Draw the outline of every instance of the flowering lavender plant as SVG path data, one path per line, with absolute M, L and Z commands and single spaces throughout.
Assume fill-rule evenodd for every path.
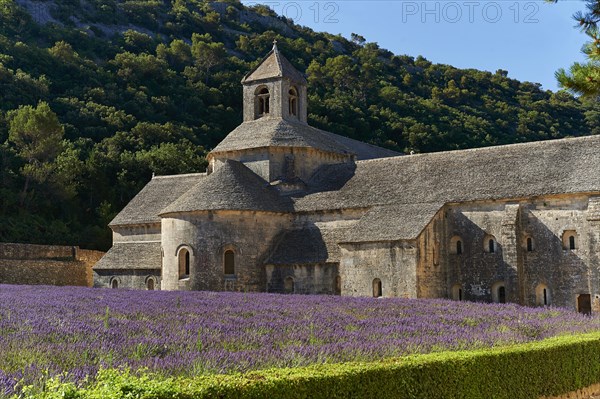
M 100 368 L 116 368 L 147 369 L 158 374 L 192 376 L 207 374 L 239 372 L 272 367 L 291 367 L 319 363 L 354 361 L 370 361 L 409 354 L 484 348 L 538 340 L 557 335 L 599 330 L 600 320 L 558 308 L 527 308 L 509 304 L 505 305 L 429 300 L 387 299 L 236 293 L 105 290 L 69 287 L 19 286 L 0 285 L 0 397 L 15 392 L 15 385 L 34 384 L 56 375 L 79 384 L 94 376 Z

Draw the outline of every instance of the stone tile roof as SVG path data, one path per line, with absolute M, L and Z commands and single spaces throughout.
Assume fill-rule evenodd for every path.
M 259 64 L 259 65 L 243 77 L 242 83 L 247 83 L 260 80 L 264 80 L 272 78 L 277 78 L 286 77 L 296 83 L 307 85 L 306 77 L 296 69 L 279 51 L 275 43 L 272 49 Z
M 395 156 L 400 154 L 395 152 L 321 130 L 300 122 L 289 121 L 281 118 L 265 117 L 257 120 L 245 122 L 240 125 L 225 137 L 211 152 L 213 154 L 230 151 L 270 147 L 288 147 L 311 148 L 339 154 L 355 154 L 359 160 Z
M 131 224 L 160 223 L 159 212 L 166 206 L 174 201 L 205 177 L 206 173 L 198 173 L 196 174 L 188 174 L 169 176 L 161 176 L 153 177 L 151 181 L 140 191 L 110 223 L 109 226 L 114 226 Z
M 280 212 L 292 211 L 291 201 L 285 197 L 280 197 L 276 190 L 265 181 L 240 162 L 228 160 L 212 173 L 199 181 L 196 185 L 174 202 L 163 209 L 159 214 L 163 215 L 181 212 L 190 212 L 204 210 L 246 210 Z
M 338 243 L 345 240 L 350 228 L 319 228 L 313 225 L 305 228 L 291 230 L 284 232 L 265 264 L 285 265 L 296 264 L 319 263 L 334 263 L 340 261 L 341 253 Z
M 356 156 L 357 160 L 364 160 L 388 157 L 393 157 L 402 155 L 402 154 L 392 150 L 387 149 L 349 138 L 326 131 L 319 130 L 324 134 L 329 136 L 339 143 L 349 148 Z
M 355 169 L 348 180 L 336 183 L 341 189 L 310 194 L 295 200 L 295 211 L 309 211 L 350 208 L 359 208 L 390 204 L 405 205 L 431 203 L 439 204 L 480 200 L 509 199 L 566 193 L 591 192 L 600 192 L 600 136 L 584 137 L 445 152 L 377 159 L 357 162 Z M 345 174 L 335 170 L 343 179 Z M 323 175 L 320 180 L 328 181 Z
M 140 270 L 152 270 L 161 269 L 162 258 L 160 242 L 119 242 L 113 244 L 112 248 L 94 265 L 93 270 L 129 270 L 133 269 Z
M 345 237 L 343 242 L 370 242 L 385 241 L 408 240 L 416 238 L 444 204 L 442 203 L 413 203 L 415 204 L 389 205 L 384 205 L 376 206 L 369 210 L 351 230 Z

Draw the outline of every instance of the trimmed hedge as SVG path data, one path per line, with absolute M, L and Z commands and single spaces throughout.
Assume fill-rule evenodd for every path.
M 43 399 L 72 398 L 106 399 L 129 398 L 151 399 L 182 398 L 194 399 L 213 398 L 249 399 L 300 398 L 330 399 L 335 398 L 475 398 L 516 399 L 558 395 L 577 390 L 600 382 L 600 332 L 580 335 L 556 337 L 533 343 L 475 351 L 433 353 L 367 363 L 330 364 L 291 369 L 274 369 L 234 375 L 216 375 L 193 378 L 167 378 L 145 374 L 135 375 L 128 371 L 106 370 L 101 372 L 95 382 L 86 388 L 77 388 L 70 384 L 51 380 L 46 385 L 46 392 L 26 392 L 26 397 Z

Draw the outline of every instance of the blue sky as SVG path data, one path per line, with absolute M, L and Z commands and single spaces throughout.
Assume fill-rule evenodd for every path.
M 556 4 L 549 4 L 543 1 L 509 0 L 486 1 L 464 0 L 415 1 L 407 0 L 379 1 L 353 0 L 321 1 L 306 0 L 294 1 L 273 0 L 269 1 L 242 1 L 246 5 L 258 3 L 266 4 L 279 14 L 291 18 L 298 24 L 308 26 L 317 31 L 324 31 L 349 37 L 353 32 L 364 36 L 368 42 L 374 42 L 396 54 L 421 55 L 434 62 L 448 64 L 461 68 L 474 68 L 493 72 L 499 69 L 508 70 L 510 78 L 541 83 L 544 89 L 558 90 L 554 74 L 558 68 L 567 68 L 575 61 L 581 61 L 585 59 L 580 50 L 586 39 L 585 35 L 576 29 L 572 14 L 585 8 L 581 0 L 561 0 Z

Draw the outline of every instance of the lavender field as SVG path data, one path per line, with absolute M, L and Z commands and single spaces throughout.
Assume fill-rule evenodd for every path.
M 292 367 L 318 363 L 369 361 L 415 353 L 482 348 L 538 340 L 562 334 L 600 330 L 600 320 L 556 308 L 525 308 L 514 305 L 479 304 L 441 300 L 416 300 L 231 293 L 138 291 L 0 285 L 0 396 L 12 394 L 16 383 L 31 384 L 43 377 L 64 374 L 66 379 L 81 383 L 87 375 L 93 377 L 99 368 L 128 367 L 134 370 L 145 368 L 161 374 L 192 376 L 215 373 L 227 373 L 273 367 Z

